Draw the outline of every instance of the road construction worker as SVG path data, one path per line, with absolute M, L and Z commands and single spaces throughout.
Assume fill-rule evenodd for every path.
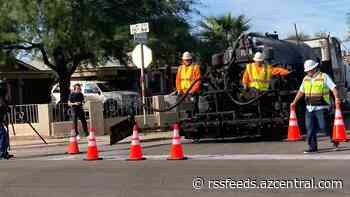
M 200 67 L 198 64 L 193 64 L 192 61 L 192 56 L 190 52 L 184 52 L 182 56 L 182 65 L 180 65 L 177 71 L 176 80 L 176 86 L 177 96 L 181 96 L 187 92 L 189 90 L 190 97 L 194 100 L 195 106 L 195 111 L 198 111 L 198 99 L 201 83 L 201 81 L 197 81 L 190 90 L 189 89 L 194 82 L 199 79 L 200 79 L 201 76 Z
M 264 55 L 260 52 L 256 52 L 253 59 L 255 63 L 248 64 L 247 63 L 246 68 L 242 78 L 242 84 L 244 88 L 245 89 L 249 89 L 248 88 L 256 90 L 260 92 L 261 91 L 266 91 L 269 89 L 271 81 L 272 76 L 274 76 L 278 75 L 283 76 L 288 75 L 289 71 L 286 69 L 279 67 L 273 67 L 270 65 L 262 63 L 264 62 Z
M 76 138 L 81 138 L 79 137 L 78 126 L 78 118 L 81 120 L 83 128 L 83 135 L 86 136 L 88 135 L 87 121 L 86 121 L 83 109 L 84 97 L 83 93 L 81 93 L 81 85 L 79 84 L 74 84 L 73 89 L 74 91 L 69 95 L 68 104 L 71 108 L 72 117 L 74 126 L 75 134 L 78 137 Z
M 306 60 L 304 64 L 304 70 L 307 74 L 304 78 L 299 90 L 296 96 L 291 104 L 290 103 L 291 108 L 295 108 L 297 102 L 304 96 L 306 105 L 305 119 L 305 123 L 307 132 L 307 139 L 309 148 L 303 152 L 306 153 L 313 153 L 318 151 L 317 141 L 316 134 L 318 128 L 323 131 L 327 133 L 330 137 L 332 142 L 331 127 L 330 129 L 328 111 L 329 113 L 330 97 L 329 91 L 332 92 L 335 99 L 336 104 L 340 104 L 340 100 L 338 94 L 335 83 L 333 81 L 330 76 L 320 71 L 319 67 L 319 63 L 313 60 Z M 339 144 L 338 142 L 333 142 L 335 149 L 337 149 Z

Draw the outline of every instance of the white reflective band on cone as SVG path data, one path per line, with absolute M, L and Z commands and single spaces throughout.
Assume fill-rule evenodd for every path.
M 96 141 L 92 140 L 89 140 L 88 142 L 88 146 L 93 147 L 97 146 L 96 145 Z
M 76 137 L 70 137 L 69 141 L 72 142 L 76 142 Z
M 134 131 L 133 134 L 132 138 L 138 138 L 139 136 L 137 131 Z
M 334 125 L 344 125 L 344 123 L 342 119 L 336 119 L 334 123 Z
M 140 144 L 139 140 L 132 140 L 131 146 L 132 145 L 140 145 Z
M 95 132 L 90 132 L 89 136 L 90 140 L 91 138 L 95 138 L 94 133 Z
M 298 122 L 295 120 L 290 120 L 289 122 L 289 126 L 298 126 Z
M 180 140 L 178 139 L 173 139 L 172 142 L 172 144 L 180 144 Z
M 342 117 L 342 114 L 340 110 L 336 110 L 335 115 L 335 117 Z
M 175 129 L 173 133 L 173 138 L 175 138 L 179 136 L 179 130 Z
M 296 118 L 296 114 L 294 110 L 292 112 L 291 110 L 290 117 L 291 118 Z

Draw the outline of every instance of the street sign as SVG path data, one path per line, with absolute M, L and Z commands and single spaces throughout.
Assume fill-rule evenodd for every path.
M 146 67 L 149 66 L 152 61 L 152 50 L 148 47 L 146 45 L 140 46 L 143 44 L 140 44 L 136 46 L 132 52 L 132 60 L 135 65 L 139 68 L 142 68 L 142 62 L 144 68 L 148 68 Z M 142 56 L 142 50 L 143 52 L 143 57 Z M 143 63 L 142 60 L 142 58 L 143 59 Z
M 147 33 L 141 33 L 137 34 L 134 34 L 134 41 L 137 43 L 141 43 L 145 44 L 147 43 L 147 39 L 148 37 Z
M 130 29 L 131 35 L 143 33 L 145 33 L 149 32 L 149 23 L 137 23 L 139 24 L 130 25 Z

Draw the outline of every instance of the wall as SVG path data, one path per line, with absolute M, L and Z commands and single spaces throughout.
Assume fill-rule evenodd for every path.
M 33 127 L 43 136 L 48 136 L 63 137 L 69 135 L 70 132 L 73 126 L 71 121 L 53 122 L 52 114 L 52 105 L 46 104 L 39 104 L 38 107 L 38 123 L 32 123 Z M 101 102 L 96 101 L 92 101 L 87 103 L 90 117 L 87 121 L 89 128 L 95 128 L 97 136 L 105 135 L 110 133 L 110 128 L 125 118 L 125 117 L 104 118 L 103 113 L 103 106 Z M 177 116 L 176 112 L 172 112 L 162 113 L 156 112 L 153 114 L 147 114 L 147 125 L 144 125 L 143 115 L 139 115 L 135 116 L 135 120 L 141 128 L 147 128 L 151 127 L 156 128 L 162 128 L 171 126 L 177 120 Z M 14 124 L 15 130 L 17 136 L 27 136 L 36 135 L 29 125 L 30 124 Z M 160 105 L 162 97 L 154 97 L 154 108 L 160 108 Z M 79 130 L 82 131 L 82 126 L 79 120 Z M 10 134 L 13 135 L 12 128 L 10 124 Z

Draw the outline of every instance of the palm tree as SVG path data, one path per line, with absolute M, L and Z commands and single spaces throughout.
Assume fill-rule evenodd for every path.
M 200 36 L 203 41 L 210 42 L 218 43 L 221 49 L 226 48 L 231 45 L 232 41 L 239 37 L 240 34 L 248 30 L 251 27 L 248 25 L 249 21 L 244 15 L 240 15 L 237 17 L 232 17 L 231 13 L 227 13 L 222 16 L 216 17 L 211 16 L 207 17 L 204 21 L 199 22 L 199 25 L 202 30 Z

